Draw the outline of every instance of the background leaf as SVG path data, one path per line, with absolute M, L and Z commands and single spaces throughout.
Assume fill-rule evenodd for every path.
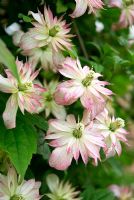
M 7 48 L 4 42 L 0 39 L 0 63 L 1 63 L 3 64 L 11 70 L 13 74 L 18 80 L 19 82 L 19 77 L 16 65 L 14 56 L 13 56 L 9 50 Z

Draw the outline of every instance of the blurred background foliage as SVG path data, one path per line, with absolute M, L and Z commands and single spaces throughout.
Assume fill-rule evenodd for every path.
M 42 180 L 42 185 L 41 192 L 43 193 L 49 190 L 46 185 L 46 175 L 53 172 L 57 174 L 62 179 L 68 180 L 81 191 L 81 195 L 86 200 L 110 200 L 114 199 L 113 195 L 105 189 L 111 184 L 128 185 L 134 185 L 134 45 L 129 46 L 128 37 L 129 30 L 125 29 L 114 31 L 111 29 L 113 23 L 118 21 L 120 10 L 116 8 L 108 8 L 106 7 L 98 13 L 96 17 L 95 16 L 86 14 L 79 18 L 72 20 L 69 16 L 75 6 L 74 0 L 4 0 L 0 0 L 0 36 L 14 55 L 22 59 L 26 59 L 19 54 L 19 50 L 13 45 L 12 37 L 5 32 L 5 28 L 15 22 L 19 23 L 21 27 L 24 31 L 31 26 L 28 22 L 30 18 L 26 16 L 29 10 L 37 12 L 37 8 L 43 11 L 44 5 L 49 5 L 55 15 L 64 15 L 64 18 L 72 25 L 72 33 L 76 35 L 73 39 L 74 47 L 71 53 L 78 55 L 83 65 L 93 66 L 96 71 L 100 72 L 104 75 L 104 79 L 111 83 L 110 87 L 115 94 L 108 104 L 111 112 L 120 117 L 126 120 L 126 127 L 129 131 L 128 140 L 129 146 L 123 146 L 123 152 L 121 157 L 116 157 L 104 160 L 96 167 L 92 166 L 90 161 L 86 167 L 80 161 L 78 165 L 74 162 L 68 170 L 64 172 L 60 172 L 50 168 L 48 164 L 48 158 L 50 151 L 47 144 L 43 141 L 43 135 L 45 131 L 43 119 L 38 119 L 40 124 L 39 127 L 35 126 L 37 131 L 38 149 L 38 153 L 33 156 L 30 164 L 26 173 L 26 179 L 35 176 L 37 180 Z M 82 110 L 78 102 L 69 108 L 68 107 L 68 112 L 72 112 L 81 115 Z M 96 19 L 104 24 L 104 29 L 100 32 L 96 32 Z M 5 152 L 0 154 L 0 170 L 3 171 L 3 163 L 6 157 Z M 3 111 L 2 104 L 5 106 L 5 100 L 1 100 L 0 106 Z M 3 67 L 1 64 L 0 68 L 0 72 L 3 73 Z M 23 117 L 26 118 L 30 119 L 30 116 Z M 40 75 L 44 76 L 44 72 Z M 36 122 L 36 118 L 32 121 Z M 2 98 L 7 98 L 6 95 Z M 1 127 L 0 132 L 3 130 Z M 22 120 L 20 125 L 22 125 Z

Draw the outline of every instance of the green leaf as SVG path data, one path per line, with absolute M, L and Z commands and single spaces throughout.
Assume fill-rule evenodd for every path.
M 87 186 L 83 193 L 81 195 L 82 199 L 85 200 L 92 200 L 93 196 L 94 196 L 95 190 L 92 186 Z
M 13 56 L 9 50 L 7 48 L 4 42 L 0 39 L 0 63 L 4 64 L 6 66 L 10 69 L 13 74 L 17 79 L 19 82 L 19 77 L 16 65 L 14 56 Z
M 68 7 L 64 4 L 66 3 L 64 3 L 60 0 L 58 0 L 56 5 L 56 9 L 57 13 L 61 13 L 66 12 L 67 8 Z
M 95 197 L 91 199 L 93 200 L 114 200 L 115 198 L 113 194 L 107 189 L 98 189 L 100 190 L 96 190 L 94 196 Z
M 46 120 L 42 117 L 36 114 L 32 115 L 28 113 L 27 112 L 26 117 L 29 121 L 30 120 L 31 123 L 37 127 L 45 131 L 49 130 L 48 129 L 48 125 L 47 121 L 44 121 Z
M 0 131 L 1 129 L 0 138 L 0 148 L 7 152 L 11 161 L 20 175 L 23 177 L 24 177 L 25 173 L 30 162 L 33 154 L 36 153 L 37 149 L 37 136 L 35 128 L 34 128 L 30 122 L 26 120 L 24 116 L 21 116 L 17 121 L 17 125 L 15 129 L 11 129 L 11 130 L 6 129 L 3 123 L 3 121 L 0 117 Z
M 48 160 L 50 156 L 51 152 L 49 147 L 47 143 L 45 142 L 44 137 L 44 133 L 43 132 L 39 132 L 38 144 L 38 148 L 37 153 L 41 155 L 42 155 L 42 156 L 44 160 Z

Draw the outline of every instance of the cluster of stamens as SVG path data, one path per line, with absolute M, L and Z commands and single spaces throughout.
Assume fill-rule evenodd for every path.
M 59 26 L 54 26 L 53 28 L 49 30 L 49 36 L 53 37 L 57 36 L 56 35 L 59 31 Z
M 10 200 L 26 200 L 20 195 L 15 195 L 11 197 Z
M 95 73 L 92 69 L 89 74 L 82 80 L 82 84 L 86 87 L 88 87 L 91 83 L 94 78 L 94 75 Z
M 79 123 L 78 122 L 76 129 L 73 130 L 73 136 L 78 139 L 82 137 L 84 126 L 83 128 L 83 124 Z
M 124 125 L 124 120 L 120 118 L 117 118 L 113 123 L 112 121 L 109 127 L 109 130 L 113 132 L 120 128 L 123 128 L 125 124 Z
M 31 89 L 32 87 L 32 83 L 30 82 L 26 82 L 28 83 L 21 84 L 20 83 L 18 87 L 19 91 L 23 91 L 23 92 Z

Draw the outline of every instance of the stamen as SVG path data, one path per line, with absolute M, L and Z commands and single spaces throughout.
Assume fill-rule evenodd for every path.
M 77 124 L 77 128 L 73 130 L 73 136 L 78 139 L 82 137 L 83 129 L 84 129 L 83 124 L 79 123 Z
M 54 26 L 53 28 L 49 30 L 49 36 L 53 37 L 57 36 L 56 35 L 59 31 L 59 26 Z
M 88 87 L 91 83 L 94 77 L 95 72 L 91 70 L 89 74 L 82 80 L 82 84 L 86 87 Z
M 110 124 L 109 129 L 109 130 L 113 132 L 120 128 L 123 128 L 125 125 L 124 120 L 120 118 L 117 118 L 115 121 Z
M 20 195 L 15 195 L 11 197 L 10 200 L 26 200 Z

